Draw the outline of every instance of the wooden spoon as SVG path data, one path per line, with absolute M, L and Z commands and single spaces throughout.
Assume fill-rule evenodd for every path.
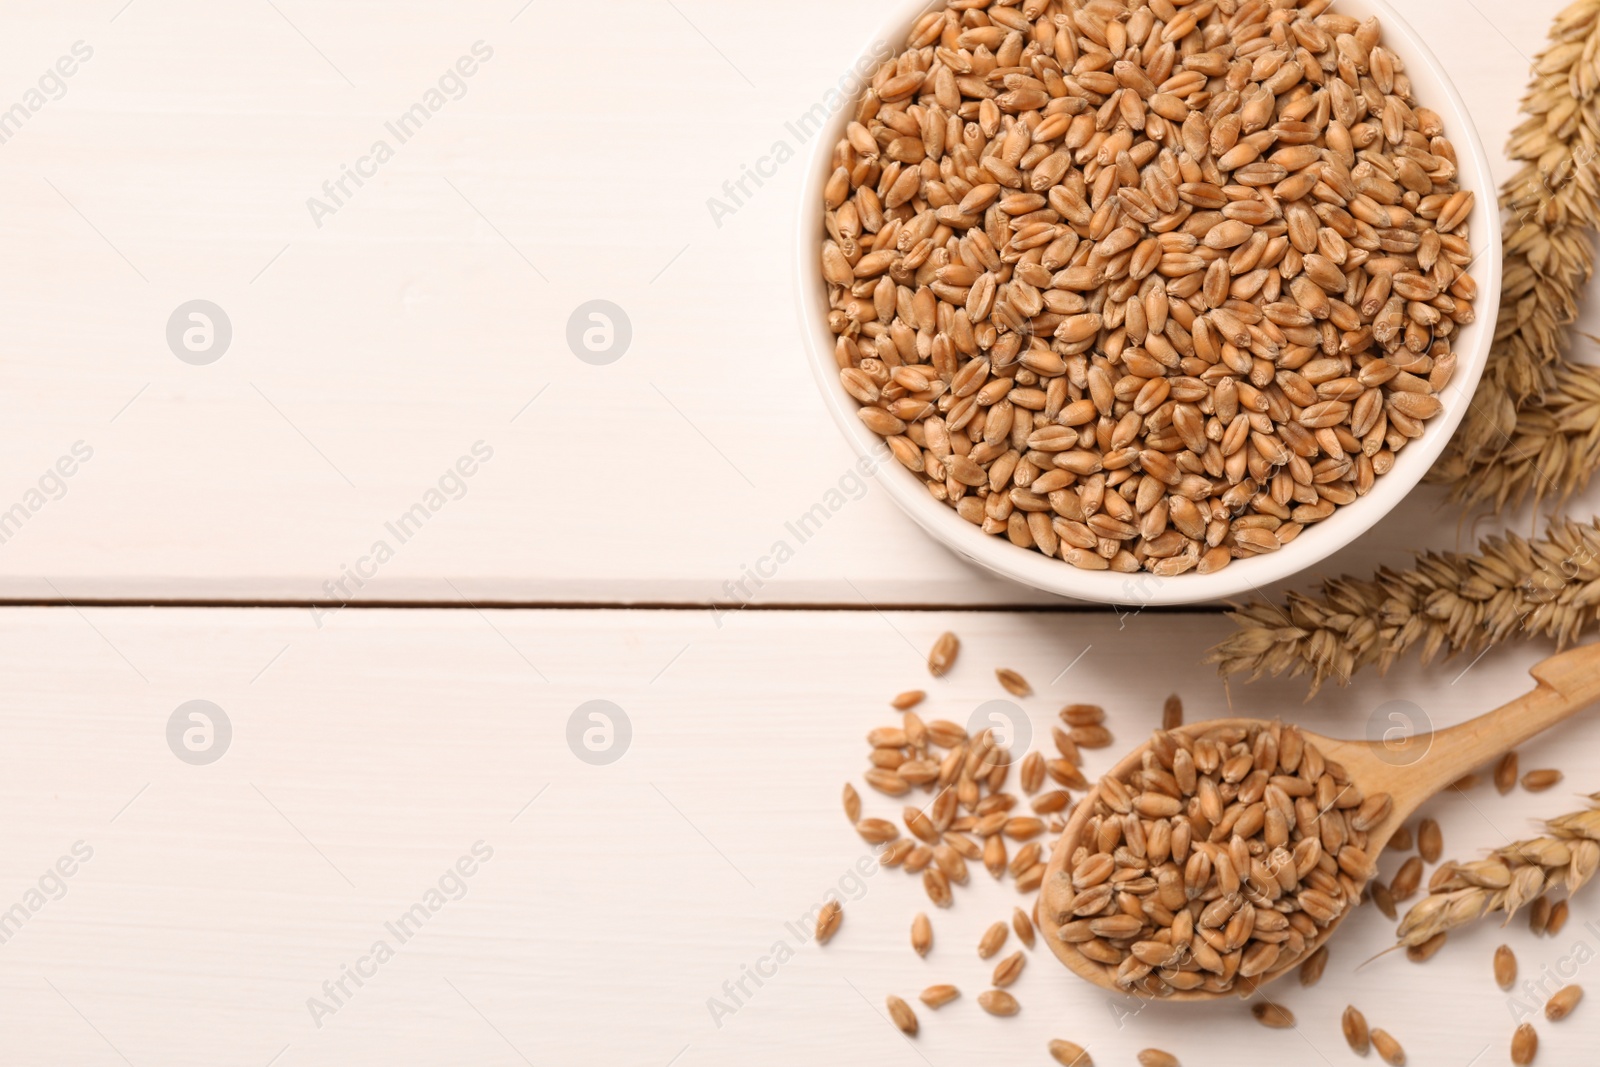
M 1597 642 L 1543 660 L 1529 671 L 1538 687 L 1506 705 L 1460 725 L 1439 732 L 1373 742 L 1336 740 L 1301 730 L 1303 738 L 1317 747 L 1327 759 L 1341 764 L 1366 797 L 1385 791 L 1394 799 L 1391 814 L 1369 831 L 1366 852 L 1375 870 L 1378 857 L 1398 827 L 1425 802 L 1470 771 L 1488 763 L 1600 699 L 1600 646 Z M 1132 992 L 1116 985 L 1103 965 L 1082 955 L 1074 944 L 1061 941 L 1055 916 L 1039 908 L 1040 931 L 1058 958 L 1079 976 L 1120 994 Z M 1062 876 L 1098 798 L 1098 785 L 1079 802 L 1054 850 L 1045 875 L 1045 885 Z M 1290 971 L 1322 945 L 1354 907 L 1347 907 L 1299 956 L 1251 980 L 1240 980 L 1233 991 L 1244 994 Z M 1186 725 L 1173 732 L 1196 736 L 1222 726 L 1248 727 L 1269 725 L 1259 720 L 1235 718 Z M 1141 767 L 1148 743 L 1123 758 L 1108 774 L 1121 780 Z M 1174 992 L 1162 999 L 1185 1001 L 1212 999 L 1229 994 L 1195 990 Z

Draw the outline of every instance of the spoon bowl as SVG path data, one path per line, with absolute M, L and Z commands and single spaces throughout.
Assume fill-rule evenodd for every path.
M 1600 699 L 1600 643 L 1571 650 L 1538 663 L 1530 671 L 1538 686 L 1510 703 L 1470 721 L 1442 731 L 1371 742 L 1334 739 L 1301 730 L 1304 741 L 1317 747 L 1328 762 L 1340 764 L 1365 797 L 1387 792 L 1392 799 L 1391 812 L 1367 831 L 1366 853 L 1374 871 L 1378 857 L 1396 831 L 1422 804 L 1470 771 L 1499 757 Z M 1038 917 L 1041 933 L 1057 957 L 1077 975 L 1116 993 L 1133 992 L 1116 984 L 1107 966 L 1084 955 L 1074 944 L 1061 940 L 1058 916 L 1041 906 Z M 1077 805 L 1055 847 L 1046 870 L 1044 885 L 1069 876 L 1068 869 L 1101 792 L 1098 783 Z M 1237 980 L 1231 992 L 1246 996 L 1297 966 L 1326 941 L 1355 907 L 1351 905 L 1320 930 L 1300 954 L 1256 977 Z M 1193 738 L 1224 727 L 1252 728 L 1270 725 L 1262 720 L 1230 718 L 1183 725 L 1170 732 Z M 1126 755 L 1106 774 L 1122 782 L 1141 767 L 1149 742 Z M 1198 989 L 1172 992 L 1162 999 L 1189 1001 L 1216 999 L 1230 993 Z

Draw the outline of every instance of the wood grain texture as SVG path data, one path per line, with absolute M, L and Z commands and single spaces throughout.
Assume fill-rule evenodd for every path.
M 1067 701 L 1102 702 L 1121 745 L 1134 746 L 1157 722 L 1167 693 L 1182 692 L 1191 722 L 1225 713 L 1286 717 L 1330 736 L 1358 737 L 1397 720 L 1449 726 L 1518 694 L 1543 647 L 1507 649 L 1445 669 L 1404 668 L 1302 706 L 1297 685 L 1267 684 L 1227 691 L 1196 663 L 1221 623 L 1213 617 L 1146 614 L 1125 619 L 1010 613 L 744 613 L 715 624 L 709 612 L 347 611 L 317 631 L 303 612 L 61 608 L 0 611 L 7 730 L 0 765 L 6 848 L 0 852 L 0 917 L 80 840 L 94 855 L 0 947 L 0 990 L 11 1010 L 0 1034 L 0 1062 L 88 1065 L 669 1063 L 690 1067 L 755 1063 L 1043 1061 L 1049 1038 L 1071 1038 L 1111 1065 L 1152 1044 L 1204 1065 L 1207 1047 L 1238 1049 L 1238 1063 L 1343 1062 L 1337 1016 L 1349 1002 L 1401 1039 L 1417 1062 L 1493 1062 L 1509 1039 L 1513 1015 L 1489 976 L 1492 947 L 1511 942 L 1527 976 L 1597 942 L 1595 899 L 1581 895 L 1560 938 L 1534 941 L 1523 922 L 1463 931 L 1421 971 L 1395 954 L 1355 970 L 1393 935 L 1377 912 L 1365 908 L 1340 929 L 1321 985 L 1283 988 L 1300 1032 L 1263 1030 L 1239 1003 L 1146 1007 L 1106 996 L 1057 967 L 1041 944 L 1013 992 L 1024 1007 L 1015 1019 L 990 1018 L 975 1006 L 994 962 L 977 958 L 978 937 L 1018 901 L 979 869 L 948 912 L 930 908 L 917 882 L 889 869 L 849 880 L 865 850 L 838 808 L 839 785 L 864 767 L 864 732 L 889 720 L 888 697 L 912 685 L 930 690 L 927 714 L 962 720 L 1001 691 L 992 669 L 1017 669 L 1039 694 L 1021 702 L 1038 737 Z M 1428 805 L 1443 826 L 1447 857 L 1473 857 L 1578 804 L 1564 792 L 1498 796 L 1488 785 Z M 480 839 L 494 855 L 318 1029 L 306 1001 L 353 964 Z M 1587 713 L 1523 748 L 1522 767 L 1559 766 L 1574 790 L 1600 779 L 1600 715 Z M 234 728 L 228 752 L 209 767 L 181 763 L 167 747 L 165 725 L 178 704 L 200 698 L 224 708 Z M 607 767 L 580 763 L 565 740 L 572 711 L 596 698 L 616 702 L 631 720 L 631 747 Z M 958 984 L 963 997 L 923 1020 L 914 1052 L 881 1015 L 886 993 L 907 998 L 936 981 Z M 782 941 L 795 952 L 718 1027 L 707 1004 Z M 847 898 L 841 930 L 825 949 L 801 944 L 789 929 L 844 880 Z M 1575 1063 L 1595 1032 L 1582 1007 L 1571 1021 L 1540 1030 L 1548 1063 Z M 922 656 L 943 629 L 962 635 L 962 655 L 946 680 L 928 678 Z M 925 960 L 911 952 L 907 931 L 917 910 L 931 913 L 936 945 Z M 862 788 L 867 814 L 893 817 L 901 805 Z M 1115 760 L 1109 750 L 1087 754 L 1091 777 Z
M 721 0 L 631 3 L 598 19 L 589 7 L 504 0 L 215 4 L 192 0 L 105 0 L 65 5 L 8 4 L 0 47 L 0 110 L 19 99 L 80 39 L 94 54 L 0 146 L 0 278 L 9 311 L 0 324 L 0 513 L 19 500 L 79 440 L 94 456 L 2 545 L 0 597 L 317 598 L 351 566 L 372 572 L 359 594 L 367 600 L 979 604 L 1036 604 L 1042 598 L 974 571 L 922 535 L 881 492 L 853 480 L 852 457 L 820 406 L 799 348 L 788 254 L 801 162 L 761 163 L 805 144 L 788 125 L 825 96 L 893 5 L 832 0 L 779 11 Z M 1451 71 L 1497 161 L 1534 51 L 1561 0 L 1478 11 L 1447 0 L 1396 0 Z M 1357 571 L 1468 535 L 1426 490 L 1323 572 Z M 191 367 L 168 351 L 164 328 L 175 307 L 200 297 L 221 305 L 233 324 L 232 346 L 216 364 Z M 566 346 L 568 316 L 597 297 L 621 305 L 633 324 L 630 350 L 609 367 L 584 364 Z M 419 503 L 479 440 L 494 456 L 403 545 L 385 527 Z M 493 53 L 405 144 L 386 130 L 481 40 Z M 306 204 L 385 138 L 395 153 L 318 224 Z M 773 171 L 731 214 L 714 218 L 706 203 L 756 165 Z M 801 543 L 788 526 L 820 503 L 828 509 L 822 530 Z M 362 562 L 382 540 L 395 554 L 378 566 Z

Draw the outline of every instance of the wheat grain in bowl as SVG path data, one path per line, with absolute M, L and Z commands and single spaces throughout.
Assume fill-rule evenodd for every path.
M 1439 414 L 1457 365 L 1456 337 L 1475 317 L 1469 221 L 1475 206 L 1440 116 L 1415 97 L 1404 62 L 1384 44 L 1379 21 L 1343 15 L 1326 1 L 1202 0 L 1180 6 L 1165 0 L 953 0 L 916 20 L 904 50 L 878 68 L 835 147 L 826 183 L 820 256 L 839 382 L 858 405 L 857 416 L 939 500 L 982 531 L 1090 571 L 1212 574 L 1236 560 L 1274 553 L 1368 493 Z

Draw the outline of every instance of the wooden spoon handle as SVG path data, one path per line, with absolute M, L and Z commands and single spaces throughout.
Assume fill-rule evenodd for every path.
M 1486 764 L 1600 700 L 1600 642 L 1563 652 L 1538 663 L 1529 672 L 1539 683 L 1533 690 L 1498 708 L 1462 724 L 1431 734 L 1417 735 L 1395 744 L 1375 743 L 1384 749 L 1383 759 L 1392 766 L 1414 764 L 1395 792 L 1396 808 L 1410 810 L 1467 773 Z

